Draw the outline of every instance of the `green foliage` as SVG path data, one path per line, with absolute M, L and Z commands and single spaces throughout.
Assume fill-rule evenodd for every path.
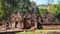
M 0 3 L 0 20 L 3 20 L 1 21 L 8 19 L 9 15 L 13 13 L 14 12 L 18 11 L 23 12 L 23 14 L 29 9 L 31 5 L 30 4 L 30 0 L 1 0 Z
M 20 11 L 24 14 L 23 15 L 27 12 L 25 11 L 28 11 L 29 8 L 29 11 L 31 6 L 30 3 L 26 2 L 19 2 L 19 9 L 18 7 L 19 11 Z
M 39 8 L 39 10 L 42 16 L 44 14 L 45 10 L 45 9 L 48 10 L 48 12 L 49 12 L 53 15 L 60 20 L 60 15 L 59 17 L 60 13 L 60 3 L 58 4 L 54 4 L 44 5 L 49 7 L 46 9 L 47 8 Z M 41 6 L 40 5 L 40 7 L 41 7 Z
M 56 4 L 54 5 L 50 5 L 47 9 L 50 13 L 59 19 L 60 19 L 60 18 L 57 17 L 60 17 L 59 15 L 60 13 L 60 4 Z
M 41 15 L 42 17 L 46 9 L 40 8 L 39 9 Z
M 32 13 L 34 11 L 33 6 L 35 6 L 35 3 L 34 2 L 30 2 L 30 0 L 1 0 L 0 3 L 0 20 L 3 20 L 1 21 L 8 19 L 9 15 L 13 13 L 13 12 L 20 11 L 22 14 L 23 16 L 28 10 L 28 8 L 31 12 Z M 49 4 L 47 9 L 48 11 L 49 12 L 53 15 L 59 19 L 60 19 L 60 2 L 59 0 L 58 4 Z M 40 14 L 43 15 L 46 9 L 42 8 L 39 8 Z M 50 2 L 52 2 L 51 0 Z
M 1 21 L 4 14 L 4 12 L 2 10 L 2 3 L 0 1 L 0 19 Z

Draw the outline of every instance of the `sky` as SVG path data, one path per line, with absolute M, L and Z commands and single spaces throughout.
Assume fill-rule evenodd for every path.
M 49 2 L 46 0 L 31 0 L 29 1 L 34 1 L 37 5 L 42 4 L 47 4 Z M 58 2 L 58 0 L 54 0 L 54 3 L 53 4 L 59 3 Z

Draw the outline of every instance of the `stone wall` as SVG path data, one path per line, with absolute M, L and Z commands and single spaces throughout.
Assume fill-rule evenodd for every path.
M 60 29 L 60 25 L 42 25 L 42 28 L 45 29 L 54 29 L 52 30 L 56 29 Z

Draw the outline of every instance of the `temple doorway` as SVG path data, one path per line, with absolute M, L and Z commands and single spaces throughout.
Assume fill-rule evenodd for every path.
M 15 28 L 18 28 L 18 23 L 19 22 L 15 21 Z

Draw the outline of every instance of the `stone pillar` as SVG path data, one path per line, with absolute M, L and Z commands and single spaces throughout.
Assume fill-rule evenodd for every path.
M 10 22 L 9 24 L 9 28 L 11 29 L 12 28 L 12 24 Z
M 24 28 L 23 22 L 21 22 L 21 26 L 23 27 L 20 28 Z
M 22 28 L 20 26 L 20 22 L 18 22 L 18 29 Z
M 21 29 L 23 28 L 23 23 L 19 21 L 18 24 L 18 28 Z
M 12 29 L 12 21 L 10 24 L 10 29 Z
M 12 22 L 12 29 L 15 29 L 15 22 L 16 21 Z
M 37 20 L 35 23 L 35 28 L 37 28 Z
M 3 23 L 2 25 L 2 30 L 6 29 L 5 28 L 5 25 Z

